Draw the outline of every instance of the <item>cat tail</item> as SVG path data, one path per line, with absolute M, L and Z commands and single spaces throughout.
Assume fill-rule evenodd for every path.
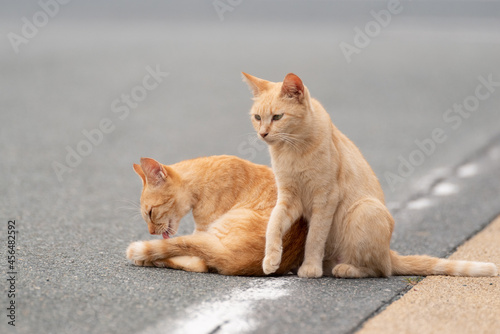
M 417 275 L 421 276 L 434 275 L 465 276 L 475 277 L 496 276 L 498 275 L 498 269 L 496 265 L 492 263 L 465 261 L 459 261 L 437 258 L 424 255 L 416 255 L 404 256 L 400 255 L 396 252 L 391 250 L 392 275 Z

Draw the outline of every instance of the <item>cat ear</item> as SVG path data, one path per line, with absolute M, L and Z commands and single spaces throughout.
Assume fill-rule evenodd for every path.
M 243 77 L 243 81 L 247 83 L 252 91 L 254 98 L 258 96 L 263 92 L 269 89 L 269 81 L 264 80 L 253 76 L 246 73 L 242 72 Z
M 281 92 L 281 95 L 285 97 L 294 98 L 301 100 L 304 95 L 304 91 L 305 89 L 301 79 L 296 75 L 292 73 L 288 73 L 290 74 L 287 74 L 283 81 Z
M 151 186 L 160 186 L 165 182 L 167 178 L 167 174 L 164 168 L 160 163 L 153 159 L 149 158 L 141 158 L 141 167 L 146 179 L 146 183 Z
M 134 164 L 133 165 L 134 170 L 141 178 L 143 183 L 143 187 L 146 183 L 146 178 L 144 173 L 140 165 Z

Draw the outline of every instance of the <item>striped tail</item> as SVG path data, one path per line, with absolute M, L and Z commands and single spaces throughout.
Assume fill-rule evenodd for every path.
M 422 255 L 401 256 L 396 252 L 391 250 L 392 275 L 417 275 L 421 276 L 436 275 L 463 276 L 477 277 L 496 276 L 498 275 L 498 269 L 496 265 L 492 263 L 465 261 L 458 261 L 438 258 Z

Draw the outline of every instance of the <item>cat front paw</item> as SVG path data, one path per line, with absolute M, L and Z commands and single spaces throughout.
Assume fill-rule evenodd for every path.
M 297 273 L 299 277 L 304 278 L 317 278 L 322 277 L 323 273 L 322 267 L 317 265 L 309 264 L 304 264 L 299 268 L 298 273 Z
M 333 276 L 339 278 L 358 278 L 365 277 L 368 275 L 363 275 L 362 271 L 358 268 L 352 265 L 342 263 L 335 266 L 332 271 Z
M 155 266 L 155 264 L 151 262 L 147 261 L 137 260 L 135 260 L 133 261 L 134 265 L 139 266 L 150 267 Z
M 280 265 L 281 261 L 281 252 L 277 251 L 275 251 L 268 254 L 266 255 L 263 261 L 263 268 L 264 274 L 268 275 L 273 273 L 277 271 Z
M 145 242 L 140 241 L 131 243 L 127 249 L 126 253 L 127 259 L 132 260 L 135 264 L 140 266 L 144 266 L 144 264 L 143 264 L 147 259 L 145 256 L 145 251 L 146 247 Z

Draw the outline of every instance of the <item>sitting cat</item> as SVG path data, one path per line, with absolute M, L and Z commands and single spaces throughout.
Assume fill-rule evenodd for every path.
M 268 144 L 278 188 L 278 197 L 276 206 L 273 210 L 267 227 L 265 256 L 262 267 L 266 275 L 275 272 L 280 266 L 282 259 L 282 237 L 299 217 L 304 217 L 309 223 L 303 262 L 298 272 L 300 277 L 320 277 L 324 273 L 338 277 L 351 278 L 399 275 L 426 275 L 439 274 L 473 276 L 497 276 L 497 267 L 491 263 L 453 261 L 425 256 L 400 256 L 389 248 L 394 225 L 393 218 L 384 203 L 384 195 L 377 178 L 357 147 L 333 125 L 328 114 L 319 102 L 312 98 L 299 77 L 291 73 L 287 75 L 282 83 L 271 82 L 242 73 L 254 96 L 254 103 L 250 112 L 253 125 L 261 139 Z
M 263 276 L 262 261 L 264 257 L 266 228 L 272 209 L 276 203 L 277 191 L 272 170 L 268 167 L 254 164 L 236 157 L 226 156 L 215 156 L 183 161 L 170 166 L 163 165 L 152 159 L 142 157 L 140 166 L 134 163 L 134 170 L 142 178 L 141 212 L 151 234 L 163 235 L 163 239 L 131 243 L 127 250 L 127 258 L 133 261 L 136 265 L 166 267 L 197 272 L 215 272 L 226 275 Z M 283 245 L 283 258 L 279 267 L 274 271 L 278 274 L 285 274 L 299 266 L 302 261 L 308 223 L 298 220 L 284 236 Z M 192 235 L 175 237 L 180 221 L 191 209 L 197 227 Z

